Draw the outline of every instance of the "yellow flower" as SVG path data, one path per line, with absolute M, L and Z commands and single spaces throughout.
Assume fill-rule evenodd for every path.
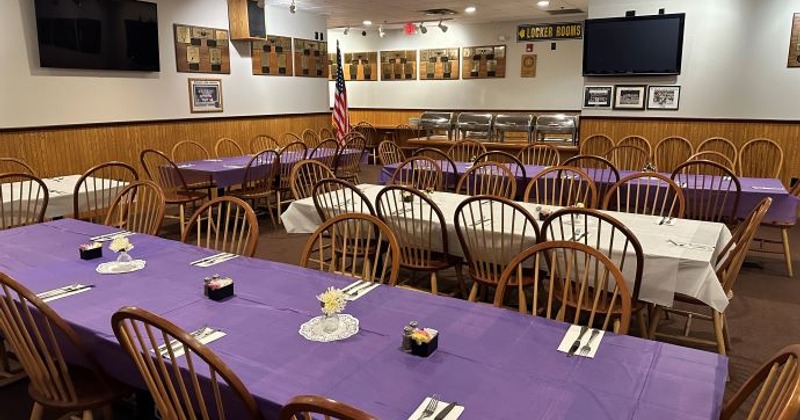
M 316 296 L 321 303 L 323 314 L 330 315 L 342 312 L 346 305 L 346 299 L 344 293 L 339 289 L 329 287 L 326 291 L 321 294 Z
M 415 329 L 411 334 L 411 339 L 415 341 L 419 345 L 424 343 L 428 343 L 431 341 L 432 337 L 427 331 L 419 329 Z
M 115 252 L 119 252 L 124 250 L 126 251 L 131 248 L 132 245 L 127 237 L 119 235 L 114 237 L 110 245 L 109 244 L 109 249 Z

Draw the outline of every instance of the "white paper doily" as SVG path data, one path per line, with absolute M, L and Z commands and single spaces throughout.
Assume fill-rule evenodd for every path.
M 138 271 L 144 268 L 147 263 L 143 260 L 137 260 L 139 259 L 126 263 L 119 263 L 115 261 L 111 262 L 102 263 L 97 266 L 96 271 L 101 274 L 120 274 Z
M 322 342 L 326 342 L 342 340 L 346 339 L 356 334 L 359 330 L 359 323 L 358 319 L 348 314 L 339 314 L 339 328 L 335 331 L 331 333 L 324 332 L 322 328 L 323 315 L 315 317 L 301 325 L 299 331 L 302 336 L 311 341 Z

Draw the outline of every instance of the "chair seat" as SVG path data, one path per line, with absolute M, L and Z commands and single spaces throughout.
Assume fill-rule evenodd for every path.
M 257 199 L 270 197 L 275 194 L 275 190 L 271 189 L 255 188 L 241 188 L 243 189 L 231 190 L 227 194 L 233 196 L 247 200 Z
M 60 401 L 54 401 L 48 398 L 30 384 L 29 389 L 29 394 L 33 400 L 47 407 L 78 411 L 103 406 L 127 395 L 132 391 L 127 386 L 111 378 L 101 381 L 92 371 L 82 367 L 70 365 L 69 368 L 70 375 L 73 380 L 77 401 L 67 403 Z
M 208 197 L 208 193 L 200 191 L 182 190 L 175 192 L 173 196 L 173 194 L 165 194 L 165 200 L 167 204 L 184 204 L 204 199 Z
M 405 262 L 401 259 L 400 266 L 404 268 L 416 271 L 437 271 L 446 269 L 454 266 L 464 261 L 461 257 L 450 255 L 446 255 L 440 252 L 432 252 L 431 264 L 425 266 L 410 264 Z

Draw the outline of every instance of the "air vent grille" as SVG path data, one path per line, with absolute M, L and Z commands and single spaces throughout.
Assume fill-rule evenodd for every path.
M 432 16 L 450 16 L 455 15 L 458 13 L 457 12 L 451 9 L 442 8 L 438 8 L 436 9 L 432 9 L 424 10 L 420 11 L 420 13 L 424 13 L 425 15 Z
M 559 9 L 547 10 L 547 13 L 551 15 L 561 15 L 580 14 L 584 14 L 586 13 L 582 10 L 577 8 L 562 8 L 564 9 Z

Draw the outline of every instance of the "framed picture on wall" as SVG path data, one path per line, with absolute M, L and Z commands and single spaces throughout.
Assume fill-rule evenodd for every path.
M 648 86 L 648 96 L 647 109 L 678 110 L 680 95 L 680 86 L 652 86 Z
M 610 108 L 612 101 L 613 86 L 584 86 L 584 95 L 583 108 Z
M 613 108 L 618 109 L 643 110 L 645 106 L 646 85 L 615 85 L 614 103 Z
M 190 109 L 191 113 L 214 112 L 223 112 L 223 103 L 221 81 L 220 79 L 193 79 L 189 78 Z

